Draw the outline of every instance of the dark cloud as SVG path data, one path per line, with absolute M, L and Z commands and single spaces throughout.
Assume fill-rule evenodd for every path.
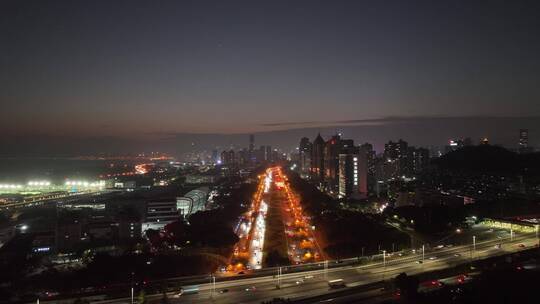
M 498 119 L 540 119 L 540 116 L 512 117 L 508 117 L 502 116 L 498 117 L 494 116 L 448 116 L 440 115 L 438 116 L 396 116 L 376 118 L 357 119 L 349 120 L 323 121 L 299 122 L 284 122 L 264 123 L 260 126 L 271 127 L 296 127 L 300 126 L 319 127 L 337 126 L 338 127 L 342 125 L 378 125 L 411 122 L 416 122 L 434 120 L 465 120 L 478 119 L 482 120 L 489 119 L 493 120 Z

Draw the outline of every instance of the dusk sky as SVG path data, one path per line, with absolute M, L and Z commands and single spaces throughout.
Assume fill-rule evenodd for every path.
M 182 133 L 245 133 L 339 124 L 343 122 L 390 117 L 534 117 L 540 115 L 540 1 L 193 1 L 8 1 L 0 3 L 0 101 L 2 105 L 0 125 L 3 134 L 16 137 L 48 135 L 121 136 L 147 136 Z

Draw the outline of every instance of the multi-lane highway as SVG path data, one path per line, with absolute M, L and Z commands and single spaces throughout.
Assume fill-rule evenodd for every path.
M 178 295 L 178 292 L 172 292 L 168 294 L 170 303 L 259 303 L 279 297 L 283 298 L 296 299 L 331 293 L 335 290 L 328 286 L 328 280 L 343 279 L 347 287 L 359 286 L 392 278 L 402 272 L 413 274 L 442 269 L 484 258 L 506 254 L 532 248 L 539 243 L 534 233 L 517 235 L 511 240 L 492 239 L 468 245 L 458 246 L 426 252 L 423 256 L 421 250 L 401 256 L 396 253 L 390 256 L 377 255 L 371 262 L 357 265 L 344 262 L 343 264 L 334 262 L 328 268 L 290 273 L 281 275 L 279 287 L 276 275 L 269 275 L 203 284 L 198 284 L 197 293 Z M 131 298 L 124 298 L 101 303 L 129 303 Z M 163 295 L 148 296 L 149 302 L 159 302 Z

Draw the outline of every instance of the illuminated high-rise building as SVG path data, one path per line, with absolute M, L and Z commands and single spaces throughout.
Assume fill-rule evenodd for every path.
M 339 197 L 344 198 L 354 198 L 352 199 L 365 198 L 367 195 L 368 190 L 367 187 L 367 158 L 362 149 L 359 153 L 355 153 L 339 154 Z
M 376 179 L 375 178 L 375 168 L 376 154 L 373 148 L 373 144 L 366 143 L 360 146 L 360 153 L 365 153 L 366 157 L 367 167 L 367 184 L 368 192 L 373 192 L 375 188 Z
M 230 165 L 228 166 L 235 165 L 236 163 L 236 158 L 235 153 L 232 149 L 228 151 L 223 151 L 221 154 L 221 163 L 224 165 Z
M 390 141 L 385 144 L 384 154 L 385 164 L 388 169 L 387 173 L 390 175 L 386 178 L 397 178 L 411 173 L 408 158 L 408 143 L 400 139 L 400 140 L 396 142 Z
M 324 179 L 324 149 L 325 143 L 319 132 L 312 145 L 311 162 L 311 173 L 312 179 L 317 180 L 315 181 L 322 182 Z
M 311 143 L 307 137 L 303 137 L 300 142 L 299 147 L 299 161 L 300 171 L 301 175 L 306 176 L 309 174 L 311 167 L 311 161 L 312 145 Z
M 255 135 L 251 134 L 249 136 L 249 151 L 252 152 L 254 151 L 254 136 Z
M 519 140 L 518 145 L 519 143 L 518 149 L 519 153 L 528 153 L 533 152 L 533 150 L 529 145 L 529 130 L 527 129 L 520 129 L 519 132 Z
M 324 179 L 327 190 L 333 191 L 336 190 L 339 170 L 339 155 L 342 151 L 341 146 L 341 138 L 339 134 L 336 134 L 329 139 L 325 144 L 324 149 Z

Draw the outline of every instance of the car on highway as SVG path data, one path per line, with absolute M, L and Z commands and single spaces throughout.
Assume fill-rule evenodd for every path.
M 521 248 L 525 248 L 526 246 L 522 243 L 518 244 L 517 246 Z
M 228 289 L 223 289 L 218 292 L 221 294 L 226 293 L 230 290 Z
M 501 249 L 501 244 L 499 243 L 495 245 L 494 248 L 497 249 Z
M 421 260 L 419 260 L 414 263 L 418 264 L 422 264 L 424 262 Z
M 249 287 L 245 288 L 245 291 L 255 291 L 256 289 L 256 287 L 254 286 Z
M 456 253 L 452 256 L 456 257 L 460 257 L 462 255 L 458 253 Z
M 469 276 L 470 275 L 464 274 L 457 277 L 457 283 L 460 283 L 461 284 L 471 280 L 473 279 Z
M 437 259 L 437 256 L 432 256 L 428 258 L 430 259 L 428 260 L 433 260 Z
M 328 283 L 329 287 L 332 288 L 339 288 L 346 287 L 345 282 L 344 283 L 343 279 L 337 279 L 333 280 L 329 280 Z
M 181 288 L 179 293 L 178 293 L 173 297 L 179 297 L 183 295 L 196 294 L 199 292 L 199 286 L 197 285 L 194 285 L 190 286 L 185 286 Z

